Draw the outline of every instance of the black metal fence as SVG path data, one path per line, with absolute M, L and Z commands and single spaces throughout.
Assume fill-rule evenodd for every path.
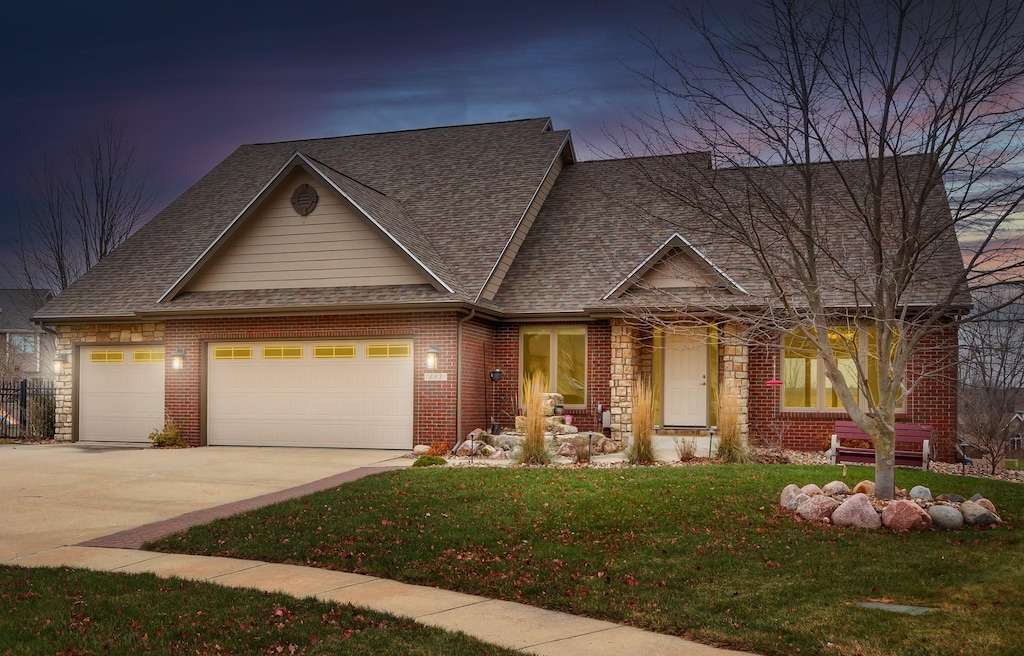
M 53 439 L 55 424 L 55 390 L 52 382 L 30 380 L 0 381 L 0 437 L 30 439 Z

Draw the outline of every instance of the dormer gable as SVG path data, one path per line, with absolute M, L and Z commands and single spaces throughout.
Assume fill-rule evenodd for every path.
M 622 280 L 604 296 L 604 300 L 618 297 L 632 288 L 663 290 L 696 289 L 712 289 L 735 293 L 748 294 L 745 289 L 690 242 L 679 234 L 674 232 L 665 242 L 646 257 Z

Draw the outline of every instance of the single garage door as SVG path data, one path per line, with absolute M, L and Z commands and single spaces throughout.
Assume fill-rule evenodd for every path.
M 164 348 L 151 346 L 99 346 L 81 348 L 79 355 L 79 386 L 78 437 L 80 441 L 148 443 L 148 434 L 164 425 Z
M 322 340 L 298 342 L 251 342 L 212 343 L 208 345 L 207 442 L 212 445 L 287 446 L 402 449 L 412 448 L 413 418 L 413 357 L 411 341 L 379 340 Z

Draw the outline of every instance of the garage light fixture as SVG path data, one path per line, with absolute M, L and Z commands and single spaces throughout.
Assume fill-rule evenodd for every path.
M 426 368 L 429 370 L 437 369 L 440 350 L 437 345 L 432 345 L 427 349 L 426 356 Z
M 64 370 L 69 361 L 67 355 L 60 355 L 55 358 L 53 362 L 54 372 L 57 374 L 61 374 Z
M 171 359 L 171 363 L 172 369 L 177 370 L 183 369 L 185 352 L 183 348 L 178 348 L 173 354 Z

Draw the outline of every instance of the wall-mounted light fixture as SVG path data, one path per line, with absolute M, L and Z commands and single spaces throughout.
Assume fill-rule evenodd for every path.
M 64 370 L 69 361 L 68 356 L 66 355 L 61 355 L 56 357 L 53 362 L 54 373 L 59 374 L 63 373 Z
M 185 350 L 182 348 L 177 348 L 173 355 L 172 354 L 171 363 L 172 369 L 177 370 L 183 369 L 184 364 Z
M 426 352 L 426 369 L 431 370 L 437 369 L 440 350 L 437 345 L 431 345 Z

